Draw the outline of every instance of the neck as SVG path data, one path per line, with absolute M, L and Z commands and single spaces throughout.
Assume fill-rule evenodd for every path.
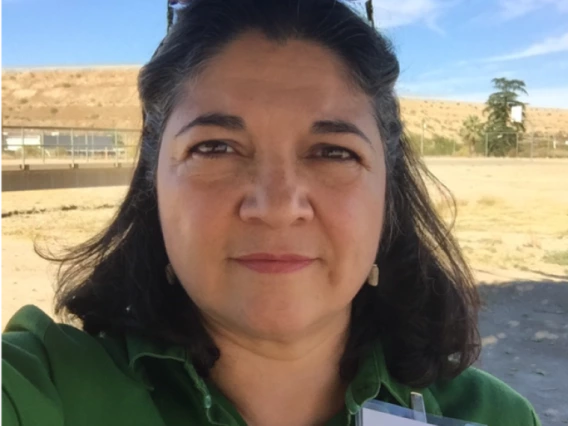
M 248 424 L 252 426 L 307 425 L 323 424 L 343 408 L 346 385 L 341 380 L 339 374 L 339 364 L 346 344 L 349 314 L 344 317 L 338 318 L 335 323 L 329 322 L 324 329 L 293 341 L 270 341 L 244 338 L 224 330 L 211 328 L 212 335 L 221 352 L 221 356 L 211 371 L 212 380 L 228 399 L 232 402 Z

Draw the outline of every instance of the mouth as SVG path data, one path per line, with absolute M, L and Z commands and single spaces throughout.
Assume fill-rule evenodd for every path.
M 238 264 L 256 272 L 268 274 L 279 274 L 296 272 L 307 267 L 313 263 L 317 259 L 294 254 L 286 254 L 278 255 L 266 253 L 255 253 L 248 255 L 239 257 L 234 259 Z

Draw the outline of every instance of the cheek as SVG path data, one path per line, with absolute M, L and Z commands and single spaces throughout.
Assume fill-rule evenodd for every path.
M 324 189 L 336 194 L 353 192 L 363 184 L 364 176 L 364 169 L 358 164 L 353 162 L 339 163 L 328 162 L 320 160 L 307 160 L 304 165 L 305 175 L 310 187 L 317 190 Z
M 337 187 L 335 191 L 328 192 L 320 201 L 325 200 L 325 205 L 320 205 L 322 224 L 334 249 L 333 260 L 336 264 L 336 279 L 342 282 L 350 282 L 355 285 L 364 282 L 369 268 L 374 262 L 379 245 L 384 218 L 385 200 L 385 178 L 382 174 L 373 176 L 357 181 L 356 185 Z
M 187 176 L 174 173 L 158 173 L 158 203 L 161 225 L 167 254 L 183 286 L 187 292 L 198 305 L 206 305 L 211 296 L 211 292 L 215 293 L 215 287 L 212 283 L 221 282 L 222 264 L 225 255 L 224 251 L 225 247 L 224 242 L 231 231 L 230 226 L 233 214 L 231 210 L 234 204 L 229 198 L 235 193 L 234 180 L 225 179 L 205 180 L 196 178 L 188 180 Z
M 370 237 L 376 239 L 378 235 L 376 230 L 382 227 L 383 214 L 385 202 L 385 191 L 386 185 L 384 173 L 359 173 L 359 176 L 350 176 L 350 180 L 344 180 L 342 184 L 321 187 L 325 189 L 326 209 L 328 215 L 334 219 L 335 226 L 344 229 L 342 233 L 346 238 L 355 237 L 361 234 L 365 234 L 365 229 Z
M 211 176 L 207 174 L 194 174 L 190 176 L 184 173 L 159 173 L 158 180 L 158 203 L 165 240 L 171 235 L 171 241 L 186 247 L 194 242 L 200 244 L 209 240 L 212 234 L 223 231 L 225 224 L 231 219 L 233 204 L 229 201 L 237 192 L 239 185 L 234 178 L 230 178 L 233 173 L 224 173 Z

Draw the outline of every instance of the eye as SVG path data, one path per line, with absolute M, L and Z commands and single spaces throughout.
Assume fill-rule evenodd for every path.
M 189 151 L 190 156 L 213 157 L 218 157 L 224 154 L 231 154 L 235 152 L 233 148 L 226 143 L 222 141 L 213 140 L 200 143 L 192 147 Z
M 314 156 L 319 159 L 327 159 L 339 161 L 359 161 L 360 157 L 352 151 L 338 146 L 331 146 L 320 146 L 315 152 Z

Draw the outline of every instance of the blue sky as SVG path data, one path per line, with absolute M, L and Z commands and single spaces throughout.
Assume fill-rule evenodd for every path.
M 484 102 L 491 90 L 491 79 L 495 77 L 519 78 L 526 81 L 529 95 L 525 100 L 534 106 L 568 108 L 568 0 L 376 0 L 375 4 L 376 20 L 384 33 L 391 38 L 398 52 L 402 70 L 397 92 L 403 96 Z M 2 0 L 2 67 L 8 68 L 119 65 L 142 64 L 149 58 L 165 32 L 165 0 Z

